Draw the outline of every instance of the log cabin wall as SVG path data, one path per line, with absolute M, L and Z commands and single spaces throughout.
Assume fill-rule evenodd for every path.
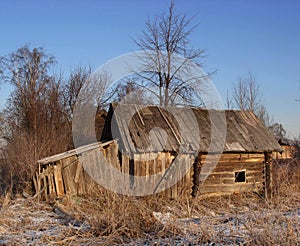
M 228 194 L 250 191 L 263 191 L 265 179 L 265 158 L 264 153 L 223 153 L 221 156 L 217 165 L 215 165 L 216 156 L 204 154 L 200 156 L 199 161 L 202 165 L 197 165 L 201 167 L 200 180 L 198 195 L 203 196 L 210 196 Z

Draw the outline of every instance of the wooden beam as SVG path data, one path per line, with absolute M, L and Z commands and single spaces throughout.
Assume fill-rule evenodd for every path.
M 145 126 L 145 124 L 139 111 L 140 111 L 140 110 L 136 104 L 135 105 L 134 104 L 136 111 L 138 114 L 140 120 L 143 126 Z
M 161 107 L 157 107 L 159 111 L 163 117 L 170 129 L 173 134 L 179 145 L 181 144 L 181 142 L 177 136 L 175 132 L 170 123 L 166 117 L 163 113 L 161 109 L 159 108 Z
M 264 186 L 265 193 L 265 197 L 271 199 L 272 197 L 272 185 L 273 187 L 272 180 L 272 156 L 270 152 L 266 152 L 265 155 L 265 166 L 264 170 L 265 178 L 265 188 Z

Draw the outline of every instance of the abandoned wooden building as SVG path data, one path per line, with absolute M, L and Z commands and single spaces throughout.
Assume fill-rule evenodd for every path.
M 292 159 L 296 157 L 297 148 L 292 144 L 290 140 L 286 139 L 279 139 L 278 142 L 280 145 L 282 149 L 282 151 L 278 152 L 273 152 L 273 159 L 275 159 L 279 161 L 289 160 Z
M 124 183 L 124 188 L 130 194 L 136 194 L 130 191 L 135 189 L 138 184 L 137 177 L 143 177 L 150 182 L 154 182 L 150 192 L 173 198 L 180 196 L 209 196 L 252 191 L 270 193 L 272 185 L 272 153 L 282 151 L 281 147 L 273 136 L 257 117 L 251 111 L 239 111 L 231 110 L 221 111 L 196 108 L 168 108 L 157 106 L 148 106 L 111 104 L 109 109 L 100 143 L 89 144 L 74 150 L 40 160 L 38 170 L 34 179 L 36 191 L 46 198 L 61 196 L 68 194 L 75 195 L 88 194 L 93 192 L 92 186 L 97 186 L 91 171 L 86 172 L 79 157 L 88 156 L 86 159 L 95 167 L 102 161 L 95 153 L 100 151 L 107 160 L 107 165 L 111 165 L 120 172 L 125 174 L 122 180 L 116 180 L 113 173 L 108 170 L 102 170 L 104 175 L 113 183 Z M 176 175 L 180 178 L 170 185 L 168 179 Z M 180 176 L 178 167 L 189 167 Z M 149 190 L 144 193 L 149 196 Z

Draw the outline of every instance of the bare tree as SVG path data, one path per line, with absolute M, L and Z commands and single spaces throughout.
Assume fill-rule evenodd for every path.
M 176 14 L 174 2 L 172 0 L 167 12 L 146 21 L 146 28 L 142 33 L 141 37 L 134 40 L 140 49 L 144 51 L 150 51 L 146 57 L 140 57 L 145 72 L 139 74 L 138 78 L 134 80 L 137 87 L 152 95 L 156 100 L 159 105 L 174 105 L 183 102 L 197 106 L 203 104 L 200 94 L 203 89 L 200 85 L 207 76 L 199 78 L 192 78 L 186 79 L 190 73 L 190 61 L 194 64 L 201 65 L 199 61 L 203 56 L 204 51 L 200 49 L 194 49 L 190 43 L 190 37 L 197 25 L 191 25 L 192 19 L 184 15 Z M 178 64 L 178 56 L 184 58 Z
M 226 107 L 229 111 L 230 110 L 234 108 L 233 104 L 233 100 L 231 96 L 229 95 L 229 91 L 227 90 L 226 100 L 225 105 L 225 109 Z
M 234 86 L 233 95 L 233 99 L 236 107 L 240 109 L 241 110 L 250 110 L 254 112 L 258 111 L 262 104 L 262 96 L 260 92 L 259 86 L 257 83 L 255 78 L 252 73 L 249 72 L 248 76 L 244 78 L 240 77 L 238 81 Z
M 13 87 L 13 92 L 9 97 L 7 106 L 3 111 L 3 118 L 5 129 L 5 134 L 4 136 L 7 141 L 6 153 L 8 165 L 4 167 L 9 169 L 8 172 L 13 184 L 11 188 L 17 189 L 24 187 L 31 187 L 30 181 L 36 166 L 36 161 L 40 158 L 66 150 L 70 144 L 70 127 L 68 123 L 62 102 L 62 93 L 61 86 L 62 80 L 61 76 L 55 76 L 50 74 L 50 70 L 55 62 L 54 57 L 45 53 L 42 48 L 35 48 L 31 49 L 26 45 L 16 51 L 2 58 L 1 68 L 3 82 L 10 83 Z
M 237 83 L 234 84 L 232 100 L 227 95 L 227 101 L 231 101 L 231 106 L 240 110 L 251 110 L 263 121 L 266 126 L 270 126 L 272 124 L 272 120 L 266 108 L 262 102 L 262 95 L 258 84 L 254 75 L 250 71 L 247 77 L 240 77 Z
M 92 72 L 92 67 L 87 67 L 79 66 L 77 67 L 71 71 L 69 78 L 64 86 L 64 100 L 66 105 L 65 105 L 71 116 L 73 113 L 76 102 L 77 99 L 81 89 L 91 74 Z
M 90 67 L 87 68 L 80 66 L 72 71 L 69 79 L 64 87 L 64 96 L 65 104 L 68 110 L 68 117 L 72 125 L 72 132 L 74 144 L 76 147 L 94 142 L 98 140 L 101 133 L 101 129 L 99 129 L 99 124 L 103 124 L 98 120 L 103 121 L 102 116 L 105 116 L 105 111 L 111 98 L 116 95 L 116 93 L 118 86 L 111 86 L 111 78 L 108 72 L 101 70 L 92 71 Z

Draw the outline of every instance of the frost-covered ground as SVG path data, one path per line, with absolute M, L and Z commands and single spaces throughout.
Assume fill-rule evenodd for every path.
M 67 216 L 46 203 L 40 203 L 23 199 L 11 200 L 9 204 L 1 208 L 0 215 L 0 245 L 50 245 L 54 242 L 65 244 L 63 243 L 69 244 L 82 234 L 87 232 L 89 229 L 88 225 L 72 219 Z
M 271 210 L 249 211 L 246 207 L 244 211 L 234 215 L 220 215 L 204 216 L 200 218 L 186 218 L 173 220 L 170 213 L 165 214 L 157 213 L 153 215 L 164 224 L 172 225 L 181 230 L 183 234 L 169 238 L 160 238 L 143 240 L 138 240 L 131 243 L 128 245 L 202 245 L 248 245 L 246 243 L 255 244 L 255 237 L 268 237 L 270 233 L 274 235 L 274 237 L 278 236 L 278 242 L 275 241 L 273 245 L 282 245 L 282 243 L 277 243 L 281 241 L 287 242 L 283 245 L 293 245 L 288 242 L 288 236 L 292 237 L 294 244 L 297 240 L 300 246 L 300 208 L 294 211 L 288 211 L 283 213 L 279 213 Z
M 253 244 L 260 241 L 260 237 L 269 237 L 271 243 L 275 240 L 274 244 L 284 242 L 289 245 L 289 240 L 294 244 L 300 243 L 300 207 L 294 210 L 279 211 L 272 209 L 263 209 L 257 210 L 246 207 L 232 207 L 231 213 L 216 213 L 212 210 L 206 215 L 200 217 L 182 218 L 175 217 L 171 209 L 168 213 L 153 212 L 153 216 L 162 226 L 173 232 L 165 234 L 161 237 L 157 234 L 148 233 L 143 238 L 133 239 L 124 239 L 123 244 L 127 245 L 236 245 Z M 0 214 L 0 245 L 100 245 L 105 244 L 105 237 L 97 237 L 88 222 L 74 219 L 53 206 L 28 199 L 15 199 L 1 207 Z

